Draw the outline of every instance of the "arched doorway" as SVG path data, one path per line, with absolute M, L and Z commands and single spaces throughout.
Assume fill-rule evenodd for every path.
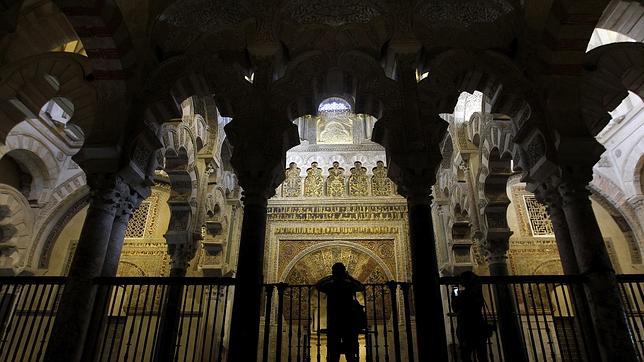
M 346 266 L 348 273 L 365 285 L 365 291 L 356 293 L 356 300 L 363 306 L 367 321 L 367 329 L 358 336 L 361 361 L 367 361 L 375 355 L 384 355 L 388 346 L 384 341 L 392 321 L 392 308 L 390 291 L 384 284 L 393 278 L 392 272 L 383 260 L 371 250 L 355 242 L 347 241 L 330 241 L 317 244 L 304 250 L 294 257 L 287 267 L 281 279 L 288 284 L 282 298 L 282 311 L 281 318 L 284 341 L 282 355 L 295 356 L 306 356 L 306 360 L 317 361 L 324 360 L 327 354 L 327 304 L 326 295 L 317 290 L 316 285 L 319 280 L 329 275 L 333 264 L 340 262 Z

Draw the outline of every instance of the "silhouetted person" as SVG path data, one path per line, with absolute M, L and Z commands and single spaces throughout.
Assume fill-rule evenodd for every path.
M 457 324 L 456 333 L 458 340 L 461 360 L 465 362 L 473 361 L 473 357 L 476 356 L 479 362 L 487 362 L 487 353 L 486 342 L 489 335 L 490 328 L 482 313 L 484 302 L 481 285 L 476 274 L 470 271 L 466 271 L 461 274 L 462 285 L 452 292 L 452 306 L 457 318 Z
M 355 299 L 355 293 L 364 289 L 363 285 L 348 274 L 343 263 L 335 263 L 332 268 L 332 275 L 326 277 L 320 280 L 317 285 L 318 290 L 327 295 L 327 361 L 331 362 L 335 362 L 339 361 L 340 354 L 344 354 L 348 362 L 357 362 L 359 353 L 358 334 L 362 327 L 364 317 L 362 307 Z

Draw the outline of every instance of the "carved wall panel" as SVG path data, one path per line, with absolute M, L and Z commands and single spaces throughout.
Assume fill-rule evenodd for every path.
M 527 239 L 519 241 L 512 241 L 510 249 L 508 253 L 508 258 L 511 268 L 512 274 L 517 275 L 535 275 L 558 274 L 563 274 L 563 270 L 560 263 L 558 250 L 555 242 L 549 242 L 541 244 L 536 244 L 533 240 Z M 554 263 L 549 262 L 554 260 L 558 261 Z
M 517 185 L 511 188 L 512 205 L 516 213 L 519 226 L 519 237 L 547 237 L 554 238 L 554 234 L 552 228 L 552 224 L 544 206 L 538 202 L 530 192 L 526 191 L 524 186 Z
M 361 162 L 358 161 L 354 163 L 354 167 L 350 169 L 351 175 L 348 181 L 348 194 L 351 196 L 366 196 L 369 194 L 368 185 L 367 168 L 363 167 Z
M 127 239 L 124 245 L 117 273 L 118 276 L 168 276 L 169 259 L 166 240 L 162 238 L 156 238 L 154 239 Z
M 333 167 L 329 169 L 329 175 L 327 179 L 326 192 L 327 196 L 334 197 L 338 197 L 343 196 L 344 192 L 344 169 L 340 167 L 338 162 L 334 162 Z
M 334 113 L 317 117 L 316 123 L 317 127 L 317 133 L 318 137 L 317 142 L 320 144 L 349 144 L 353 143 L 353 117 L 348 113 Z
M 388 196 L 393 194 L 393 183 L 387 176 L 387 169 L 382 161 L 378 161 L 376 168 L 373 169 L 372 186 L 372 194 L 375 196 Z
M 133 214 L 127 226 L 125 237 L 128 238 L 139 238 L 144 237 L 145 233 L 148 216 L 150 209 L 150 203 L 148 200 L 144 200 L 139 207 Z
M 300 175 L 300 170 L 295 163 L 291 162 L 288 169 L 286 169 L 286 176 L 285 180 L 282 185 L 282 197 L 297 197 L 301 195 L 301 187 L 302 181 Z
M 322 176 L 322 169 L 318 168 L 317 162 L 313 162 L 310 168 L 306 170 L 307 174 L 304 183 L 304 196 L 317 197 L 323 196 L 324 179 Z
M 533 236 L 554 236 L 552 224 L 548 214 L 544 205 L 537 201 L 534 195 L 523 195 L 524 206 L 525 206 L 531 230 Z
M 391 279 L 409 280 L 409 263 L 407 210 L 404 198 L 389 199 L 378 203 L 371 201 L 359 205 L 351 200 L 324 198 L 317 201 L 305 201 L 301 199 L 296 202 L 289 200 L 275 201 L 270 199 L 268 209 L 266 261 L 266 277 L 269 282 L 285 281 L 310 284 L 329 274 L 334 262 L 344 262 L 355 277 L 366 282 L 378 282 Z
M 301 170 L 295 162 L 291 162 L 285 172 L 285 180 L 281 186 L 281 192 L 275 197 L 279 198 L 306 197 L 318 197 L 329 196 L 333 197 L 348 196 L 357 197 L 380 196 L 395 196 L 395 190 L 393 182 L 387 176 L 387 169 L 382 161 L 374 161 L 376 167 L 372 169 L 373 175 L 369 174 L 367 169 L 361 161 L 355 161 L 349 173 L 348 181 L 345 175 L 345 170 L 340 162 L 333 160 L 332 167 L 328 169 L 329 174 L 325 177 L 318 163 L 314 161 L 307 170 L 303 181 L 300 175 Z

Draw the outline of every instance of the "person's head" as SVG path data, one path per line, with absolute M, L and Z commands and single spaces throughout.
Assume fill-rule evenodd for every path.
M 471 271 L 465 271 L 460 274 L 461 282 L 462 280 L 462 285 L 466 287 L 474 286 L 479 284 L 478 275 Z
M 346 268 L 344 264 L 340 262 L 336 263 L 332 266 L 332 276 L 336 278 L 341 278 L 345 276 L 346 274 Z

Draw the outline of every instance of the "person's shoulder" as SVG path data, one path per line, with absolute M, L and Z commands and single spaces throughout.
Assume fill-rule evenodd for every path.
M 331 275 L 324 277 L 321 279 L 316 283 L 316 287 L 318 290 L 322 290 L 328 288 L 329 285 L 333 283 L 333 279 Z

